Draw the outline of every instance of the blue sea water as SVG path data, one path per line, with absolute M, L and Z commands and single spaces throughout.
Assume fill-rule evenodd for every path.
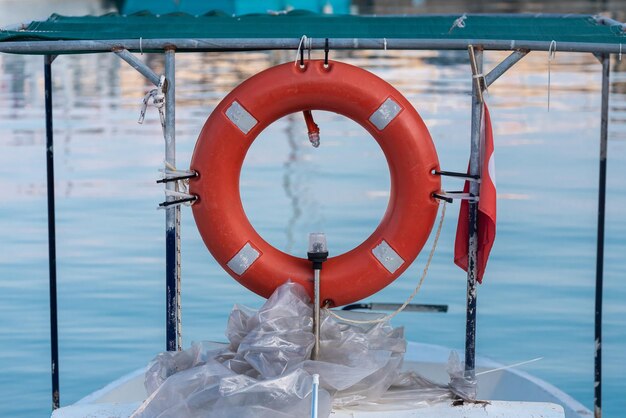
M 591 408 L 593 393 L 593 330 L 600 101 L 600 66 L 593 56 L 559 53 L 551 64 L 550 109 L 548 113 L 548 58 L 546 53 L 532 53 L 491 87 L 487 97 L 494 127 L 498 193 L 498 235 L 478 299 L 478 353 L 506 364 L 542 357 L 541 361 L 524 366 L 525 371 L 547 380 Z M 70 404 L 123 374 L 143 366 L 164 347 L 164 213 L 155 209 L 163 197 L 162 187 L 154 183 L 163 160 L 164 145 L 156 112 L 151 108 L 144 125 L 137 125 L 140 101 L 150 85 L 114 55 L 60 56 L 53 64 L 55 135 L 61 404 Z M 0 263 L 0 417 L 45 417 L 50 408 L 47 235 L 42 57 L 0 56 Z M 241 175 L 241 192 L 246 212 L 263 237 L 286 252 L 304 256 L 308 231 L 326 231 L 331 255 L 345 252 L 364 240 L 380 221 L 388 202 L 389 176 L 386 162 L 374 140 L 359 125 L 331 113 L 314 113 L 323 133 L 320 149 L 311 148 L 301 114 L 287 117 L 270 126 L 252 146 Z M 335 53 L 335 58 L 370 70 L 394 85 L 411 101 L 423 117 L 437 147 L 442 168 L 460 171 L 466 168 L 469 148 L 470 76 L 466 52 L 373 52 Z M 623 279 L 626 228 L 623 209 L 626 205 L 626 63 L 612 61 L 605 272 L 604 359 L 604 414 L 618 418 L 626 407 L 623 378 L 626 374 L 626 289 Z M 292 53 L 178 54 L 177 59 L 177 167 L 187 168 L 197 136 L 212 107 L 241 81 L 267 67 L 293 58 Z M 202 242 L 188 208 L 182 208 L 182 291 L 184 347 L 197 340 L 223 340 L 227 316 L 235 302 L 259 307 L 263 300 L 236 283 L 215 263 Z M 464 340 L 465 274 L 451 262 L 458 204 L 449 206 L 439 247 L 417 302 L 449 304 L 448 314 L 402 313 L 394 321 L 405 328 L 411 340 L 462 348 Z M 367 301 L 402 302 L 410 293 L 425 263 L 425 251 L 401 278 Z M 164 63 L 159 55 L 141 57 L 160 73 Z M 494 67 L 506 54 L 486 53 L 486 68 Z M 461 183 L 446 179 L 443 186 L 452 191 Z

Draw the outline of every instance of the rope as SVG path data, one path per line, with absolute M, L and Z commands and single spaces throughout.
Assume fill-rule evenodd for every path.
M 300 40 L 296 54 L 296 58 L 294 62 L 294 65 L 298 65 L 298 62 L 299 58 L 301 62 L 300 65 L 302 66 L 304 65 L 303 60 L 303 49 L 308 49 L 308 59 L 310 60 L 312 44 L 312 38 L 309 38 L 305 35 L 303 35 Z
M 478 80 L 479 82 L 480 87 L 483 91 L 483 93 L 485 93 L 489 94 L 489 93 L 485 76 L 482 72 L 477 74 L 472 75 L 472 78 Z
M 415 288 L 411 294 L 407 299 L 397 310 L 392 313 L 380 318 L 371 320 L 357 320 L 349 319 L 339 315 L 330 309 L 324 308 L 325 312 L 337 319 L 346 323 L 361 324 L 374 324 L 388 321 L 404 310 L 407 306 L 419 292 L 426 277 L 435 252 L 442 229 L 444 218 L 445 220 L 446 202 L 443 201 L 440 219 L 434 239 L 432 247 L 422 274 Z
M 483 371 L 475 374 L 475 376 L 478 376 L 498 371 L 505 370 L 517 367 L 542 360 L 545 357 L 539 357 L 533 359 L 509 365 Z
M 159 83 L 157 87 L 149 91 L 144 97 L 142 101 L 142 105 L 138 122 L 139 124 L 143 124 L 145 117 L 148 105 L 150 104 L 156 108 L 159 112 L 160 120 L 164 136 L 165 134 L 165 113 L 164 109 L 165 101 L 165 95 L 163 91 L 163 87 L 165 83 L 165 77 L 161 75 Z
M 169 197 L 174 197 L 184 199 L 194 198 L 195 196 L 189 193 L 189 178 L 185 179 L 181 179 L 174 182 L 175 185 L 174 190 L 170 190 L 166 189 L 164 190 L 166 198 Z M 186 171 L 178 170 L 171 164 L 165 161 L 165 170 L 160 170 L 164 173 L 166 177 L 169 175 L 174 175 L 187 174 L 192 172 L 190 171 Z M 167 207 L 176 207 L 182 204 L 189 206 L 193 205 L 194 201 L 186 201 L 178 203 L 173 203 Z M 159 209 L 164 209 L 160 205 Z
M 618 59 L 621 63 L 622 57 L 622 45 L 620 42 L 619 49 Z
M 465 20 L 467 19 L 467 14 L 464 13 L 463 15 L 455 20 L 450 28 L 448 33 L 451 33 L 456 27 L 461 28 L 465 28 L 466 26 Z
M 557 48 L 556 41 L 552 40 L 549 47 L 548 54 L 548 113 L 550 110 L 550 103 L 551 83 L 551 62 L 555 59 L 556 55 L 556 50 Z

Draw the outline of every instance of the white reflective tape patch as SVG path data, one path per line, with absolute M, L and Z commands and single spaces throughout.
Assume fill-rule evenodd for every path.
M 393 274 L 400 267 L 401 267 L 404 261 L 394 250 L 387 242 L 383 240 L 379 245 L 375 247 L 372 251 L 373 254 L 378 260 L 389 272 Z
M 249 244 L 251 243 L 246 243 L 242 249 L 227 263 L 227 266 L 234 272 L 238 275 L 242 275 L 259 257 L 260 253 Z
M 402 109 L 392 98 L 388 98 L 383 103 L 369 118 L 370 122 L 374 125 L 380 130 L 385 129 L 388 124 L 397 116 Z
M 253 116 L 240 105 L 237 101 L 233 101 L 233 102 L 226 111 L 226 115 L 244 134 L 248 134 L 248 133 L 258 122 Z

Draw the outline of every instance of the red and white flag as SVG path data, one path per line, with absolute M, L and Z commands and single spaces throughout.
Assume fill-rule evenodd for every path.
M 489 112 L 485 103 L 480 134 L 482 155 L 481 164 L 482 168 L 478 209 L 478 237 L 477 260 L 477 281 L 481 284 L 489 255 L 495 239 L 496 231 L 496 183 L 493 135 Z M 454 261 L 458 266 L 467 271 L 468 267 L 469 215 L 469 204 L 467 200 L 462 200 L 459 215 L 455 244 Z M 469 192 L 469 181 L 465 181 L 464 192 Z

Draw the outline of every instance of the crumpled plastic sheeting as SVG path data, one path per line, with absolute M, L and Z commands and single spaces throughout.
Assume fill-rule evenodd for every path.
M 454 397 L 459 391 L 432 382 L 413 372 L 400 372 L 406 345 L 402 328 L 392 328 L 388 322 L 373 324 L 351 324 L 340 322 L 329 316 L 324 316 L 321 325 L 320 359 L 316 361 L 310 360 L 314 339 L 312 331 L 312 305 L 303 286 L 289 282 L 278 288 L 258 311 L 236 305 L 230 315 L 226 334 L 230 345 L 217 349 L 212 343 L 195 343 L 186 351 L 161 353 L 154 360 L 146 373 L 145 384 L 149 396 L 131 418 L 217 417 L 234 418 L 306 417 L 311 415 L 312 374 L 320 374 L 319 417 L 329 417 L 332 407 L 370 410 L 403 409 L 427 405 Z M 452 378 L 463 375 L 458 360 L 449 372 Z

